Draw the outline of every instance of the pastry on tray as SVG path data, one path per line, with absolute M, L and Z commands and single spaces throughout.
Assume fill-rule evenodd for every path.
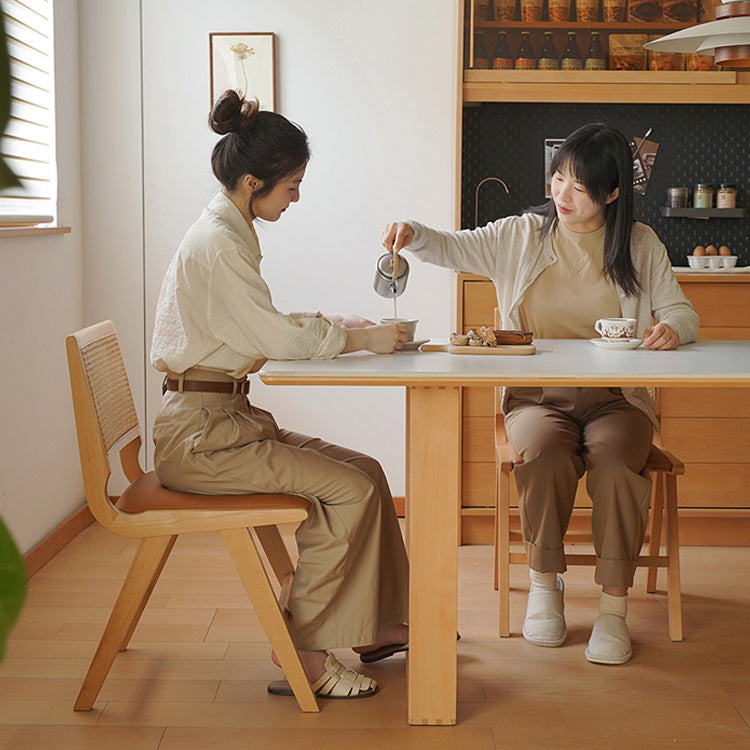
M 519 330 L 498 330 L 485 326 L 481 326 L 476 329 L 472 329 L 465 335 L 454 333 L 450 335 L 450 345 L 457 346 L 494 347 L 500 345 L 520 345 L 533 343 L 533 333 Z
M 507 345 L 520 345 L 531 344 L 533 341 L 533 332 L 516 330 L 494 330 L 495 337 L 498 344 Z

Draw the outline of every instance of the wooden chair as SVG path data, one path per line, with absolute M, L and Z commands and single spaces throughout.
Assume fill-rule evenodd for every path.
M 648 567 L 646 590 L 650 593 L 655 593 L 658 568 L 667 568 L 667 582 L 669 637 L 673 641 L 682 641 L 682 617 L 680 587 L 676 476 L 684 474 L 684 465 L 665 449 L 652 444 L 646 467 L 651 474 L 653 482 L 649 529 L 644 542 L 649 552 L 638 557 L 637 564 Z M 511 472 L 524 461 L 513 449 L 505 435 L 503 415 L 497 409 L 495 424 L 495 436 L 497 479 L 497 503 L 495 519 L 495 588 L 499 590 L 499 635 L 507 638 L 510 634 L 509 617 L 510 563 L 527 563 L 526 552 L 510 552 L 511 541 L 521 541 L 520 530 L 511 527 Z M 595 554 L 570 554 L 566 554 L 566 563 L 574 565 L 595 565 Z M 592 543 L 590 532 L 570 528 L 565 538 L 570 543 Z M 660 554 L 663 525 L 666 529 L 664 554 Z
M 107 320 L 67 336 L 66 344 L 85 494 L 91 512 L 100 524 L 118 536 L 141 539 L 74 706 L 76 710 L 91 710 L 119 649 L 125 651 L 179 534 L 212 531 L 219 531 L 302 711 L 318 712 L 318 706 L 288 631 L 283 605 L 291 584 L 293 566 L 276 524 L 302 522 L 307 516 L 310 502 L 302 496 L 282 494 L 253 494 L 216 496 L 174 492 L 162 486 L 153 472 L 143 473 L 138 458 L 141 441 L 139 424 L 114 325 Z M 114 504 L 106 489 L 111 473 L 110 456 L 117 453 L 129 485 Z M 254 530 L 281 585 L 281 605 L 277 599 L 250 530 Z

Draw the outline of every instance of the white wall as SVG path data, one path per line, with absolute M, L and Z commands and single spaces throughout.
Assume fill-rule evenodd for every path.
M 217 189 L 208 164 L 214 138 L 205 124 L 209 106 L 208 35 L 211 31 L 265 31 L 277 34 L 277 109 L 306 128 L 314 151 L 300 201 L 279 222 L 260 229 L 265 271 L 280 310 L 352 311 L 374 318 L 390 315 L 390 304 L 371 290 L 381 225 L 392 219 L 411 217 L 449 228 L 453 217 L 455 120 L 454 49 L 456 34 L 454 0 L 252 0 L 59 0 L 55 1 L 60 221 L 72 227 L 72 234 L 0 240 L 0 349 L 4 354 L 0 395 L 0 511 L 25 552 L 84 503 L 63 345 L 66 333 L 106 317 L 117 324 L 141 419 L 148 429 L 159 402 L 159 377 L 148 367 L 146 355 L 161 276 L 182 235 Z M 404 494 L 403 442 L 404 432 L 403 393 L 397 389 L 267 388 L 255 379 L 252 398 L 274 411 L 281 424 L 368 451 L 383 461 L 395 494 Z M 421 336 L 446 336 L 450 326 L 450 272 L 418 264 L 400 301 L 400 313 L 421 318 Z
M 78 45 L 77 0 L 55 0 L 57 143 L 59 182 L 59 222 L 72 228 L 71 234 L 0 238 L 0 409 L 0 513 L 24 552 L 84 503 L 71 405 L 64 342 L 65 336 L 82 325 L 82 241 L 79 132 Z
M 146 313 L 149 332 L 162 275 L 182 235 L 218 188 L 210 172 L 209 155 L 216 138 L 205 125 L 209 106 L 208 36 L 211 31 L 263 31 L 277 34 L 277 109 L 307 131 L 314 152 L 302 188 L 302 199 L 277 223 L 259 227 L 264 271 L 279 310 L 353 311 L 375 319 L 393 314 L 390 301 L 377 296 L 372 287 L 381 227 L 389 220 L 411 217 L 446 228 L 452 225 L 454 188 L 453 179 L 455 131 L 454 0 L 386 0 L 351 2 L 336 0 L 277 0 L 189 2 L 182 0 L 151 0 L 143 5 L 146 238 Z M 314 434 L 372 453 L 383 462 L 395 494 L 404 495 L 404 394 L 399 388 L 266 388 L 254 377 L 252 400 L 273 411 L 282 426 Z M 450 331 L 450 272 L 417 263 L 400 303 L 398 313 L 421 318 L 420 335 L 445 337 Z M 155 373 L 148 378 L 147 411 L 149 425 L 158 407 L 159 379 Z

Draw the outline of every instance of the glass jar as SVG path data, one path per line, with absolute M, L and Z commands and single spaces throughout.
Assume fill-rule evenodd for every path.
M 713 208 L 714 189 L 713 185 L 709 183 L 697 183 L 695 186 L 693 196 L 693 208 Z
M 735 184 L 725 183 L 721 183 L 716 194 L 716 208 L 736 208 L 736 194 L 737 192 Z
M 688 187 L 670 187 L 667 191 L 667 206 L 671 208 L 682 208 L 687 207 L 688 203 L 689 191 Z

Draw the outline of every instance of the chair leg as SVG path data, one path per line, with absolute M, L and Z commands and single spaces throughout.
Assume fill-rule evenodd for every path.
M 510 637 L 510 614 L 509 610 L 510 598 L 510 487 L 511 478 L 510 471 L 501 471 L 498 477 L 498 484 L 496 517 L 495 572 L 495 578 L 499 594 L 499 637 Z
M 666 492 L 663 476 L 663 472 L 655 472 L 655 478 L 652 495 L 651 522 L 649 552 L 649 556 L 658 556 L 661 547 L 662 525 L 664 510 L 664 496 Z M 646 585 L 646 591 L 653 594 L 656 590 L 658 571 L 659 570 L 657 566 L 648 567 Z
M 127 649 L 131 639 L 156 585 L 173 546 L 178 537 L 174 535 L 172 545 L 159 566 L 152 571 L 151 579 L 147 588 L 143 593 L 143 595 L 133 615 L 131 624 L 127 631 L 119 648 L 119 652 Z
M 91 710 L 118 651 L 129 640 L 128 636 L 135 628 L 157 579 L 167 560 L 178 536 L 167 536 L 142 539 L 119 594 L 73 708 L 78 711 Z
M 669 637 L 673 641 L 683 641 L 682 620 L 680 568 L 677 496 L 676 476 L 670 474 L 665 477 L 667 524 L 667 538 L 666 543 L 668 559 L 667 577 L 668 581 L 667 595 L 668 605 Z
M 319 712 L 317 703 L 288 630 L 285 618 L 278 604 L 267 574 L 250 533 L 247 529 L 222 530 L 222 536 L 266 634 L 279 660 L 300 708 L 304 712 Z
M 279 583 L 283 585 L 290 573 L 293 573 L 294 568 L 286 546 L 276 525 L 267 525 L 265 526 L 255 526 L 254 530 L 263 548 L 276 577 Z

